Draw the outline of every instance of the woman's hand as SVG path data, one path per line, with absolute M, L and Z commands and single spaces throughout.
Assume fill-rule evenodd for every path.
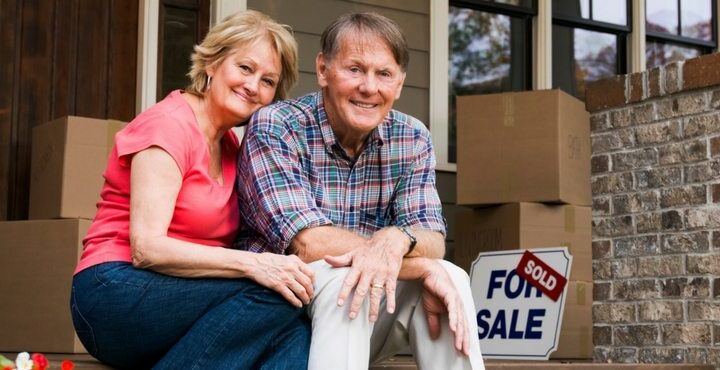
M 422 278 L 423 287 L 422 296 L 422 303 L 425 310 L 430 334 L 431 338 L 436 339 L 440 334 L 441 326 L 440 315 L 448 314 L 450 330 L 454 333 L 455 339 L 455 348 L 460 352 L 469 356 L 469 329 L 465 317 L 464 306 L 459 294 L 448 274 L 442 266 L 437 261 L 432 261 L 428 264 L 428 268 Z
M 254 254 L 255 261 L 250 270 L 248 276 L 259 284 L 276 291 L 296 307 L 302 307 L 303 304 L 308 304 L 313 295 L 313 289 L 314 273 L 312 269 L 295 255 L 283 255 L 271 253 Z

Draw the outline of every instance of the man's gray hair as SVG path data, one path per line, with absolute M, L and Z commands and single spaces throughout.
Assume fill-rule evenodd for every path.
M 364 13 L 352 13 L 344 15 L 337 19 L 324 30 L 321 39 L 322 55 L 329 61 L 336 55 L 339 50 L 342 38 L 347 36 L 351 37 L 355 36 L 372 35 L 376 36 L 385 41 L 394 56 L 395 60 L 405 73 L 409 62 L 409 54 L 407 41 L 405 36 L 397 23 L 391 19 L 376 13 L 366 12 Z

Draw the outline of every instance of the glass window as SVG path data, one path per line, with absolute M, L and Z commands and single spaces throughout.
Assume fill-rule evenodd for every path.
M 688 37 L 706 41 L 713 41 L 712 28 L 712 8 L 710 0 L 693 0 L 691 1 L 685 1 L 681 3 L 681 22 L 682 26 L 681 35 Z
M 696 57 L 711 52 L 717 45 L 713 29 L 716 22 L 716 7 L 711 0 L 646 0 L 646 28 L 647 38 L 646 49 L 647 69 L 669 63 Z
M 624 26 L 628 25 L 627 8 L 627 0 L 553 0 L 552 5 L 554 15 L 572 19 L 582 19 L 608 23 Z
M 172 90 L 185 88 L 189 83 L 189 79 L 186 75 L 191 64 L 190 58 L 194 45 L 200 42 L 209 28 L 209 0 L 163 0 L 160 5 L 160 25 L 159 30 L 157 84 L 156 97 L 158 101 L 164 98 Z
M 552 61 L 553 87 L 561 89 L 581 99 L 585 97 L 586 83 L 626 72 L 626 58 L 625 41 L 630 30 L 628 23 L 629 0 L 553 0 Z
M 598 21 L 621 25 L 628 25 L 627 4 L 626 0 L 596 0 L 592 2 L 592 19 Z
M 650 1 L 646 1 L 646 29 L 649 31 L 659 32 L 671 34 L 677 34 L 679 26 L 678 11 L 678 0 L 652 0 Z
M 449 136 L 448 161 L 454 164 L 456 160 L 456 140 L 455 97 L 459 96 L 525 90 L 530 88 L 529 64 L 530 56 L 529 30 L 530 18 L 518 17 L 456 6 L 449 7 Z
M 618 64 L 618 36 L 614 34 L 555 25 L 553 29 L 553 85 L 584 100 L 586 83 L 621 73 Z
M 161 57 L 163 61 L 163 67 L 159 81 L 161 82 L 161 90 L 156 98 L 159 100 L 163 98 L 172 90 L 186 87 L 189 83 L 189 79 L 186 74 L 190 66 L 189 56 L 193 49 L 194 44 L 196 44 L 197 14 L 195 11 L 172 7 L 167 7 L 165 10 L 162 34 L 164 40 Z M 182 59 L 183 55 L 188 55 Z
M 590 15 L 589 11 L 590 7 L 589 2 L 591 0 L 556 0 L 552 2 L 552 9 L 554 15 L 562 15 L 573 18 L 590 19 Z
M 703 50 L 699 48 L 688 47 L 679 45 L 657 41 L 652 41 L 648 40 L 646 49 L 647 69 L 668 64 L 674 62 L 694 58 L 703 54 Z

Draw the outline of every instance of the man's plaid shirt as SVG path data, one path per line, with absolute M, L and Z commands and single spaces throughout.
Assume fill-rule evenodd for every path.
M 332 225 L 368 235 L 386 226 L 408 226 L 445 233 L 445 224 L 435 184 L 435 159 L 428 129 L 418 120 L 405 114 L 392 110 L 381 124 L 370 133 L 364 149 L 355 161 L 347 156 L 334 135 L 326 116 L 321 91 L 295 99 L 277 103 L 261 109 L 252 117 L 240 152 L 236 185 L 242 223 L 235 248 L 259 252 L 284 253 L 293 237 L 302 229 L 324 225 Z

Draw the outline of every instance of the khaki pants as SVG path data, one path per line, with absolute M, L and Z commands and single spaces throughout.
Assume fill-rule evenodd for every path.
M 368 321 L 369 304 L 367 296 L 356 320 L 351 320 L 348 315 L 352 294 L 342 308 L 337 306 L 337 297 L 349 268 L 333 268 L 322 260 L 310 264 L 316 273 L 315 294 L 308 309 L 313 329 L 308 370 L 318 370 L 367 369 L 369 365 L 379 362 L 409 347 L 413 354 L 419 370 L 458 370 L 462 369 L 485 370 L 476 330 L 476 315 L 467 272 L 446 261 L 440 261 L 458 290 L 465 305 L 467 323 L 470 327 L 470 341 L 471 353 L 468 358 L 454 349 L 454 337 L 449 328 L 447 316 L 443 319 L 440 337 L 434 340 L 430 338 L 424 310 L 421 301 L 421 283 L 414 281 L 398 281 L 396 297 L 396 309 L 393 315 L 385 311 L 385 301 L 383 297 L 378 320 L 373 324 Z

